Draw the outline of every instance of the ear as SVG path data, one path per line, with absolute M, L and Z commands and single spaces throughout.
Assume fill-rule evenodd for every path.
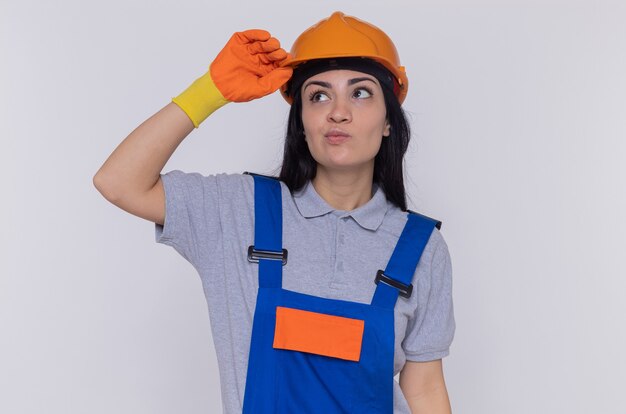
M 385 126 L 383 132 L 383 137 L 389 137 L 390 133 L 391 127 L 388 121 L 386 121 Z

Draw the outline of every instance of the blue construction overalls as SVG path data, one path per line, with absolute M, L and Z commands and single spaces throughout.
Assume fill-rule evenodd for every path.
M 323 298 L 282 289 L 282 267 L 287 261 L 287 252 L 282 245 L 282 203 L 280 183 L 276 179 L 255 175 L 255 245 L 248 248 L 248 259 L 259 263 L 259 287 L 253 325 L 243 408 L 243 414 L 331 414 L 338 413 L 393 414 L 394 308 L 398 295 L 411 296 L 411 281 L 424 248 L 435 226 L 440 227 L 440 222 L 415 213 L 411 213 L 385 270 L 380 270 L 372 279 L 377 285 L 371 304 Z

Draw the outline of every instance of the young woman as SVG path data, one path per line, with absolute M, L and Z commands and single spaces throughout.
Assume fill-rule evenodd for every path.
M 169 104 L 134 130 L 115 150 L 94 177 L 94 184 L 105 198 L 126 211 L 156 223 L 156 241 L 170 245 L 193 264 L 202 278 L 219 365 L 224 413 L 450 413 L 450 406 L 440 360 L 448 354 L 455 328 L 451 292 L 451 268 L 447 246 L 438 230 L 440 222 L 407 210 L 403 176 L 403 158 L 409 142 L 409 128 L 401 108 L 409 84 L 393 44 L 384 32 L 370 24 L 337 12 L 302 33 L 288 54 L 265 30 L 251 30 L 235 33 L 204 74 Z M 175 170 L 161 175 L 162 168 L 183 139 L 207 117 L 224 104 L 260 98 L 279 89 L 291 106 L 282 166 L 279 179 L 255 175 L 223 174 L 207 176 Z M 399 384 L 392 377 L 400 373 Z

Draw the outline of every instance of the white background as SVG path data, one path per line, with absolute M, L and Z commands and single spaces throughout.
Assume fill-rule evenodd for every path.
M 411 207 L 441 220 L 453 260 L 456 333 L 450 356 L 443 361 L 454 413 L 625 413 L 625 291 L 626 165 L 626 4 L 622 1 L 317 1 L 216 2 L 184 0 L 32 1 L 0 0 L 0 218 L 0 413 L 220 413 L 219 382 L 206 305 L 197 272 L 171 248 L 154 243 L 154 225 L 110 205 L 92 185 L 92 176 L 122 139 L 206 71 L 210 62 L 234 31 L 265 27 L 288 49 L 300 32 L 337 9 L 379 25 L 394 39 L 411 81 L 405 106 L 413 127 L 413 141 L 407 158 Z M 270 173 L 279 165 L 288 107 L 276 93 L 257 102 L 226 105 L 187 138 L 164 168 L 205 173 L 253 171 Z

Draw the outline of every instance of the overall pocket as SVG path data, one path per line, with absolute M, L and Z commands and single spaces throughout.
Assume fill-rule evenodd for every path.
M 276 310 L 276 321 L 273 347 L 277 349 L 292 350 L 358 362 L 360 358 L 364 327 L 364 321 L 362 320 L 278 306 Z

